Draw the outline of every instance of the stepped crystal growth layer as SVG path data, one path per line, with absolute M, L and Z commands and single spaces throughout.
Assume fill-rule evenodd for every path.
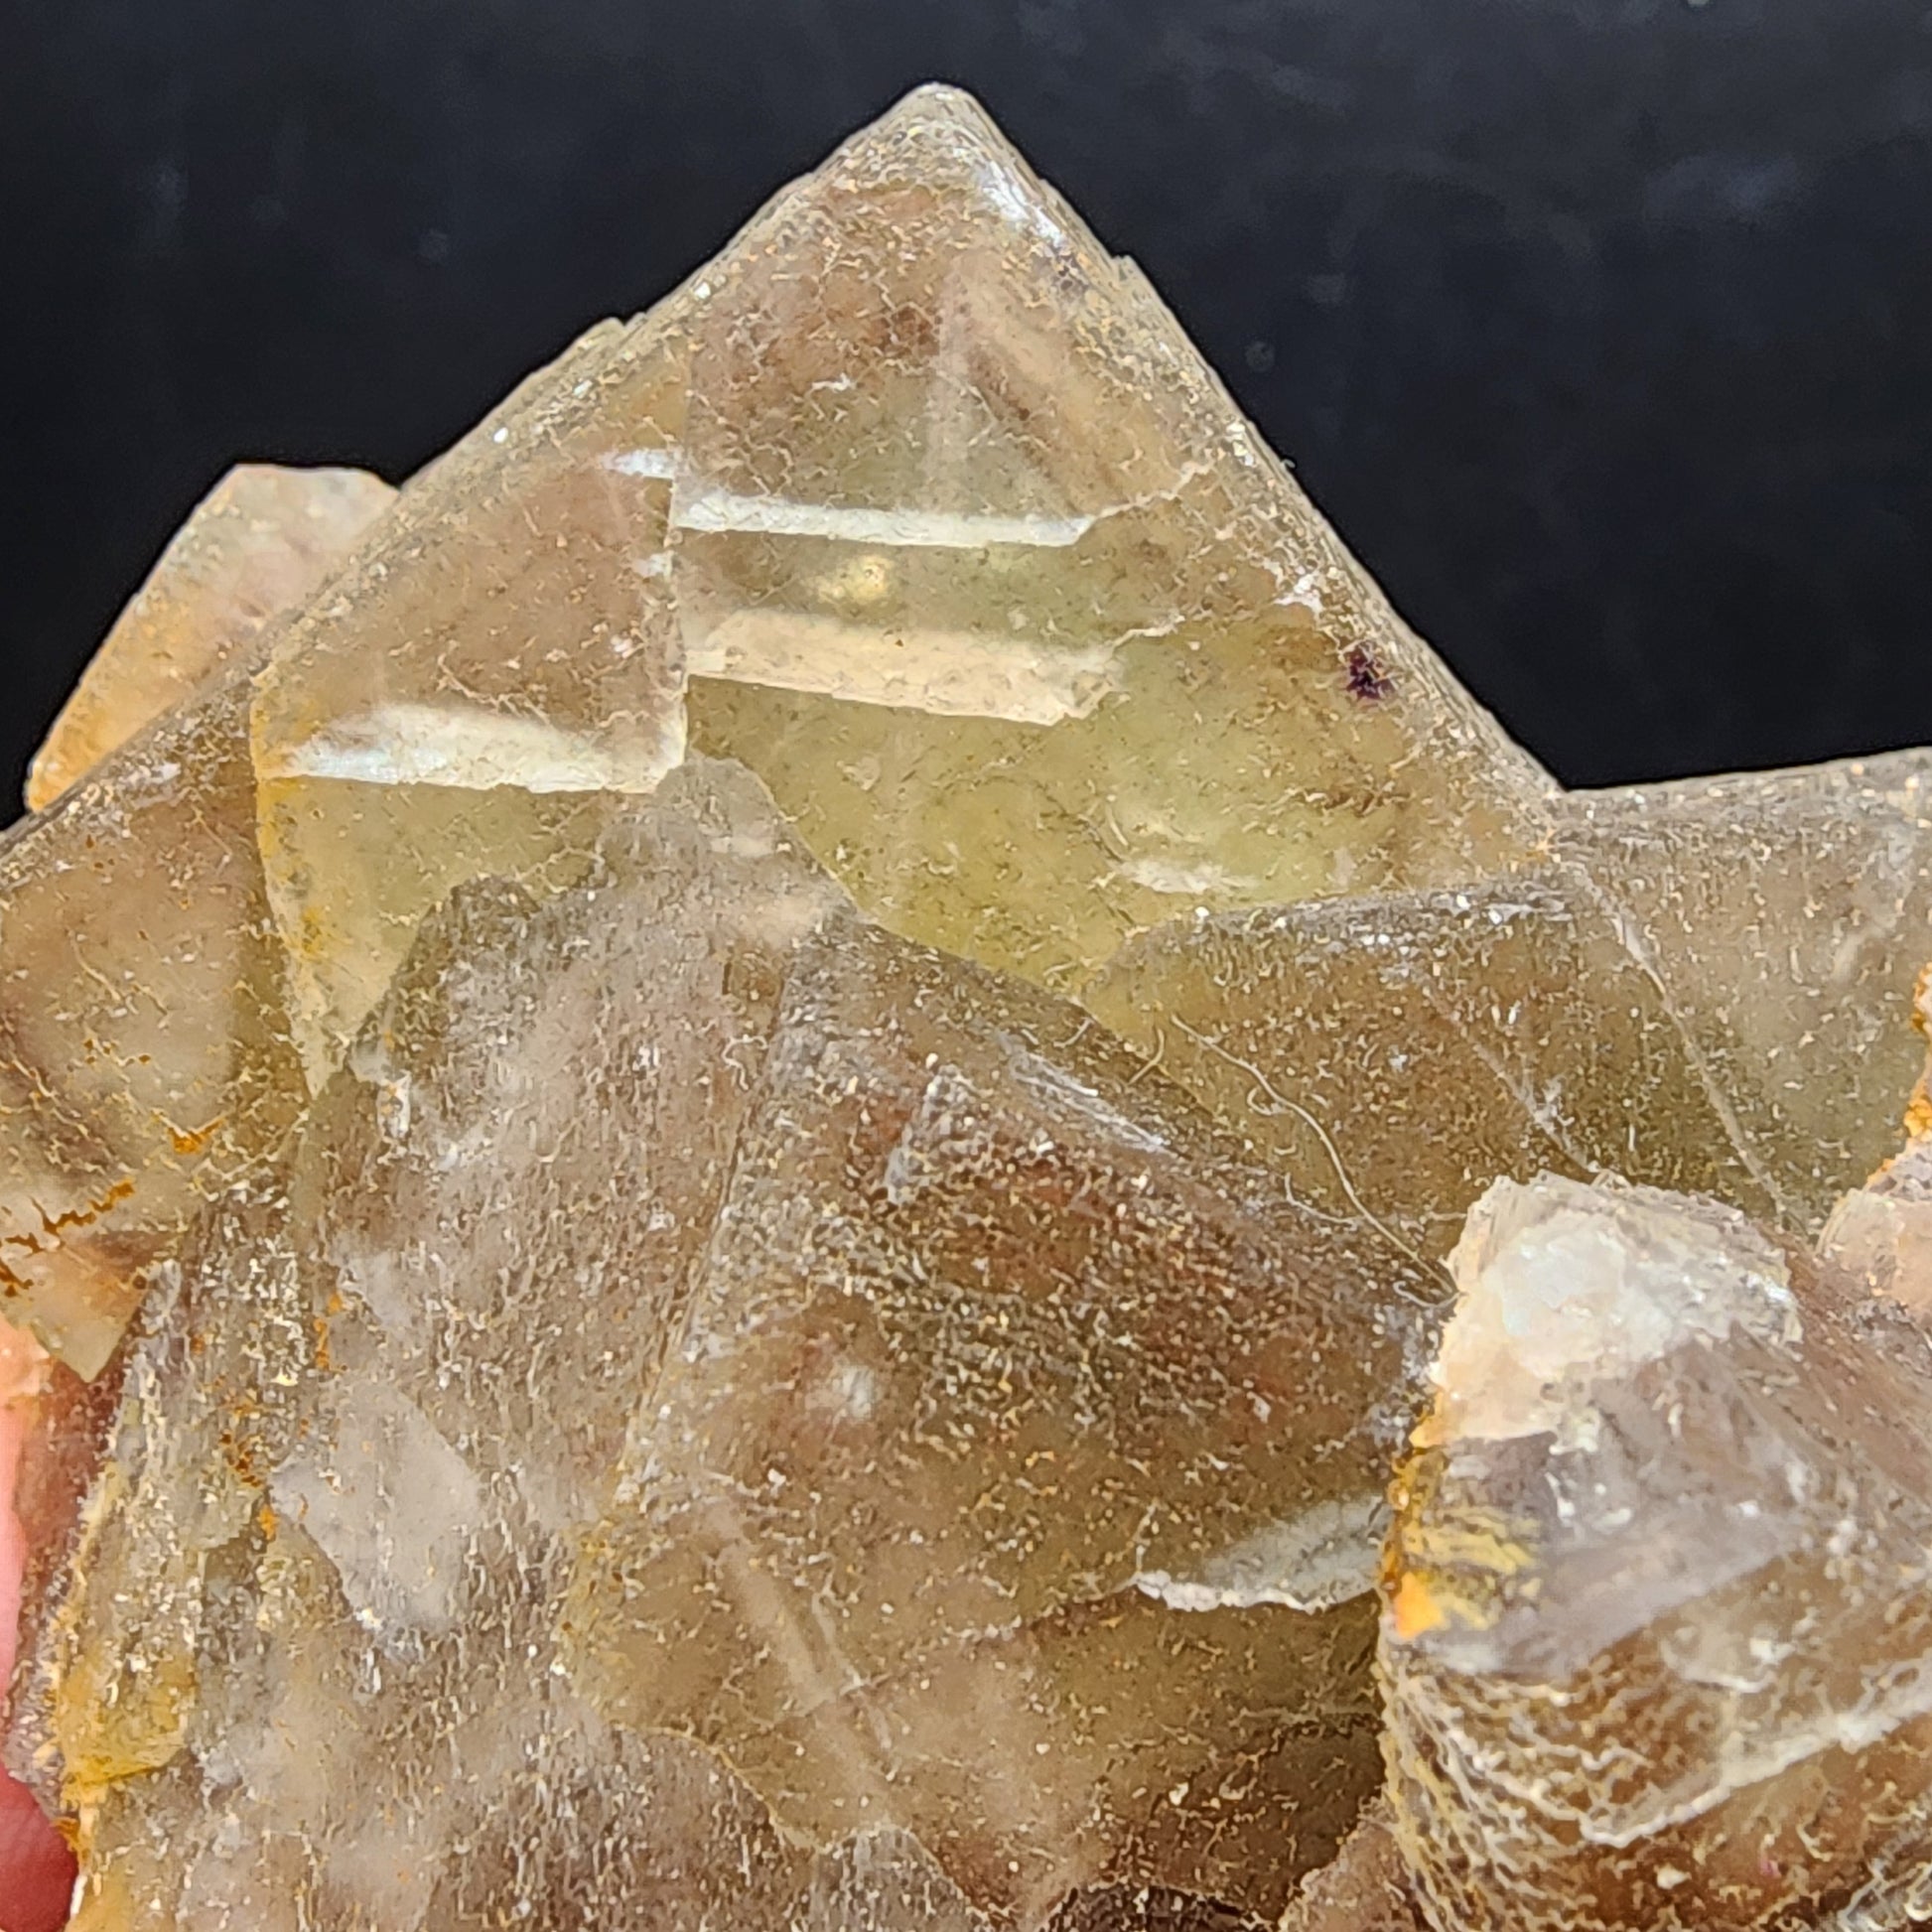
M 54 731 L 0 864 L 0 1466 L 20 1532 L 0 1546 L 0 1627 L 17 1625 L 0 1898 L 75 1854 L 85 1932 L 451 1932 L 464 1927 L 1166 1928 L 1894 1927 L 1932 1901 L 1932 1170 L 1917 1139 L 1877 1178 L 1918 1067 L 1906 1016 L 1932 937 L 1928 756 L 1593 794 L 1563 794 L 1401 624 L 1205 369 L 1137 270 L 1108 256 L 966 99 L 926 88 L 775 200 L 722 256 L 639 321 L 599 326 L 399 493 L 355 473 L 235 471 L 170 547 Z

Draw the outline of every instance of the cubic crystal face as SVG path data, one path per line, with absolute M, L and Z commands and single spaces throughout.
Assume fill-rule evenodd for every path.
M 1931 1107 L 1881 1173 L 1918 1065 L 1905 1015 L 1932 942 L 1925 755 L 1592 795 L 1562 793 L 1402 624 L 1233 407 L 1136 269 L 1109 256 L 962 95 L 926 88 L 777 199 L 721 257 L 638 321 L 602 324 L 398 493 L 354 473 L 234 472 L 163 558 L 53 735 L 0 860 L 0 1636 L 17 1634 L 8 1762 L 72 1841 L 87 1932 L 450 1932 L 483 1925 L 893 1928 L 1882 1928 L 1925 1915 L 1926 1548 L 1932 1547 Z M 4 1786 L 47 1871 L 69 1870 L 22 1785 Z M 0 1832 L 0 1922 L 30 1868 Z
M 212 1216 L 167 1312 L 151 1302 L 111 1458 L 126 1499 L 85 1531 L 48 1649 L 49 1725 L 100 1870 L 171 1923 L 368 1921 L 407 1898 L 411 1923 L 462 1924 L 458 1847 L 530 1803 L 525 1767 L 571 1744 L 555 1775 L 595 1776 L 613 1723 L 649 1752 L 703 1744 L 790 1843 L 835 1848 L 889 1833 L 982 1914 L 1028 1919 L 1101 1876 L 1200 1890 L 1277 1912 L 1301 1865 L 1326 1856 L 1377 1779 L 1364 1582 L 1330 1547 L 1374 1519 L 1392 1423 L 1364 1429 L 1398 1382 L 1418 1285 L 1399 1256 L 1309 1215 L 1072 1006 L 870 926 L 785 837 L 761 790 L 738 768 L 690 761 L 600 851 L 590 881 L 542 905 L 493 884 L 459 894 L 428 927 L 377 1020 L 297 1132 L 279 1170 Z M 492 1901 L 558 1923 L 587 1903 L 646 1905 L 656 1825 L 611 1834 Z M 474 1766 L 426 1812 L 412 1792 L 428 1759 L 471 1760 L 479 1645 L 505 1659 L 487 1703 L 496 1773 Z M 1244 1789 L 1210 1778 L 1212 1845 L 1183 1830 L 1184 1797 L 1228 1749 L 1257 1764 Z M 325 1737 L 345 1774 L 327 1806 L 288 1756 Z M 621 1841 L 635 1853 L 635 1892 L 578 1869 Z M 259 1862 L 305 1831 L 328 1858 L 302 1874 Z M 813 1865 L 769 1879 L 790 1900 Z
M 385 510 L 396 492 L 364 472 L 242 465 L 223 478 L 191 516 L 102 643 L 33 762 L 25 795 L 29 810 L 42 811 L 93 766 L 147 724 L 217 676 L 271 621 L 310 598 Z
M 1932 1624 L 1925 1550 L 1932 1527 L 1932 1353 L 1925 1331 L 1790 1259 L 1733 1211 L 1652 1192 L 1543 1178 L 1529 1187 L 1501 1181 L 1474 1211 L 1456 1259 L 1464 1294 L 1438 1360 L 1439 1398 L 1400 1484 L 1382 1656 L 1389 1690 L 1391 1789 L 1403 1842 L 1434 1923 L 1481 1927 L 1788 1925 L 1832 1906 L 1831 1925 L 1911 1923 L 1930 1868 L 1926 1679 Z

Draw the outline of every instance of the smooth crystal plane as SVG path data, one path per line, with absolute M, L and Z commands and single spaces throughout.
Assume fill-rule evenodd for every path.
M 452 1932 L 489 1926 L 973 1932 L 1517 1932 L 1560 1927 L 1881 1932 L 1932 1912 L 1932 1172 L 1912 989 L 1932 950 L 1928 755 L 1591 794 L 1564 793 L 1407 629 L 1244 420 L 1134 265 L 1110 257 L 964 95 L 926 87 L 776 198 L 717 259 L 639 320 L 598 326 L 399 492 L 357 472 L 233 472 L 165 553 L 53 731 L 0 861 L 0 1646 L 12 1661 L 0 1888 L 4 1932 Z

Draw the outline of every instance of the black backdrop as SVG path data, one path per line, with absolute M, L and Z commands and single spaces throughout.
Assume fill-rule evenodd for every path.
M 400 478 L 592 318 L 644 306 L 721 242 L 769 191 L 921 77 L 971 85 L 1114 248 L 1138 256 L 1261 426 L 1414 621 L 1530 746 L 1575 783 L 1801 759 L 1931 739 L 1932 431 L 1932 12 L 1909 0 L 0 0 L 0 633 L 7 787 L 81 660 L 195 496 L 237 457 L 361 463 Z

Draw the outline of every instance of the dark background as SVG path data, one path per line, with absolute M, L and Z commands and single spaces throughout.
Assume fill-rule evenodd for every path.
M 771 190 L 922 77 L 971 85 L 1115 249 L 1138 256 L 1254 417 L 1409 616 L 1513 730 L 1573 783 L 1795 760 L 1931 740 L 1932 301 L 1932 12 L 1901 0 L 0 0 L 0 782 L 9 787 L 79 663 L 196 496 L 235 458 L 360 463 L 400 479 L 594 317 L 643 307 L 721 243 Z

